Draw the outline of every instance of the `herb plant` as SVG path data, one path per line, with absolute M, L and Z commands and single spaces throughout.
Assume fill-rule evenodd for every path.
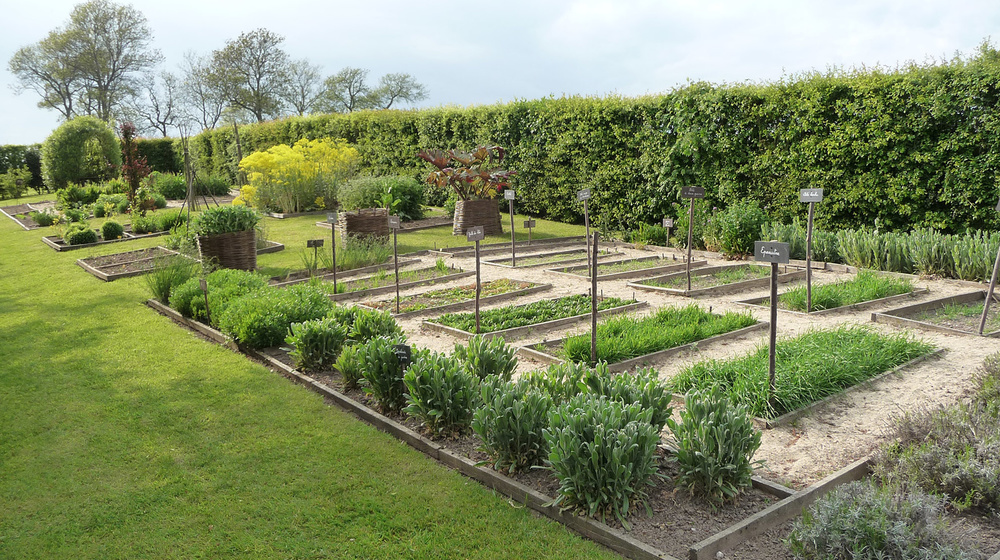
M 476 336 L 469 340 L 467 347 L 457 343 L 453 355 L 463 364 L 468 371 L 480 379 L 484 379 L 488 376 L 494 375 L 501 379 L 506 381 L 510 379 L 518 363 L 514 348 L 506 344 L 501 337 L 488 338 L 480 336 Z
M 553 400 L 545 391 L 534 387 L 528 381 L 508 382 L 491 375 L 481 382 L 481 406 L 475 410 L 471 426 L 482 442 L 482 449 L 489 457 L 495 469 L 513 473 L 523 471 L 537 465 L 541 465 L 548 453 L 548 447 L 543 433 L 548 424 L 548 416 Z
M 290 354 L 297 368 L 309 371 L 314 371 L 330 367 L 340 354 L 347 336 L 347 329 L 333 318 L 324 318 L 291 324 L 285 342 L 293 347 Z
M 254 230 L 261 218 L 260 214 L 251 208 L 237 205 L 210 207 L 203 212 L 194 220 L 192 225 L 198 235 L 211 235 L 249 231 Z
M 914 288 L 911 280 L 884 275 L 868 270 L 862 270 L 852 279 L 835 283 L 812 286 L 812 310 L 830 309 L 912 292 Z M 782 307 L 798 311 L 806 311 L 807 286 L 798 286 L 787 291 L 779 296 L 779 303 Z
M 445 354 L 427 351 L 419 353 L 414 361 L 407 369 L 403 377 L 407 391 L 405 412 L 419 419 L 430 432 L 436 434 L 461 434 L 468 429 L 472 421 L 473 412 L 479 401 L 479 379 L 456 358 Z
M 370 340 L 360 347 L 360 355 L 362 366 L 362 375 L 366 382 L 363 390 L 374 398 L 381 412 L 398 412 L 406 404 L 405 393 L 406 388 L 403 379 L 405 367 L 394 352 L 394 346 L 405 342 L 405 338 L 380 336 Z
M 323 292 L 307 285 L 294 285 L 284 289 L 266 288 L 247 296 L 242 296 L 231 301 L 219 315 L 217 321 L 220 330 L 241 344 L 254 349 L 260 349 L 279 345 L 284 341 L 291 324 L 322 318 L 329 312 L 333 304 Z

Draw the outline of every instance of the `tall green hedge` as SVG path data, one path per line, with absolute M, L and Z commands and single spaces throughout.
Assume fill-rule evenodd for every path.
M 32 145 L 6 145 L 0 146 L 0 174 L 4 174 L 10 169 L 17 169 L 26 166 L 31 173 L 31 179 L 28 185 L 36 190 L 44 188 L 41 172 L 40 150 L 41 144 L 34 144 Z
M 573 193 L 584 186 L 593 188 L 591 211 L 597 225 L 613 229 L 633 228 L 673 214 L 680 185 L 703 185 L 709 193 L 704 204 L 723 207 L 735 200 L 756 200 L 772 218 L 786 219 L 804 212 L 796 197 L 802 187 L 824 187 L 827 196 L 816 212 L 819 226 L 828 229 L 878 225 L 883 229 L 930 227 L 951 233 L 973 228 L 1000 229 L 995 207 L 1000 166 L 1000 53 L 985 43 L 974 56 L 935 64 L 911 65 L 891 71 L 882 69 L 842 70 L 796 76 L 776 83 L 723 85 L 694 82 L 663 95 L 638 98 L 567 98 L 512 102 L 502 105 L 299 117 L 240 127 L 243 155 L 302 138 L 337 137 L 355 144 L 361 155 L 363 173 L 425 176 L 428 170 L 415 154 L 422 148 L 469 149 L 478 144 L 497 144 L 509 149 L 505 167 L 517 171 L 518 210 L 566 221 L 583 219 Z M 202 133 L 191 140 L 195 164 L 202 173 L 236 175 L 236 150 L 232 126 Z
M 148 164 L 152 171 L 158 171 L 164 173 L 181 173 L 183 170 L 183 153 L 175 150 L 176 140 L 169 138 L 155 138 L 151 139 L 141 138 L 136 142 L 139 155 L 144 156 Z

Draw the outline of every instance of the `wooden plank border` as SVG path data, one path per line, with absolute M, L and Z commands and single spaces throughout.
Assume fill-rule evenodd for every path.
M 383 286 L 375 288 L 335 294 L 330 294 L 329 297 L 332 301 L 341 301 L 385 294 L 394 292 L 396 288 L 394 283 L 387 286 Z M 421 280 L 402 283 L 398 286 L 400 290 L 440 283 L 445 283 L 450 281 L 464 278 L 475 275 L 475 271 L 461 271 L 449 275 Z
M 925 287 L 923 288 L 916 288 L 910 292 L 873 300 L 827 309 L 816 311 L 809 313 L 779 308 L 778 310 L 783 313 L 798 315 L 804 317 L 824 315 L 838 313 L 846 311 L 857 311 L 865 309 L 916 297 L 929 293 L 929 289 Z M 769 299 L 769 296 L 760 297 L 737 301 L 735 303 L 751 307 L 762 308 L 768 308 L 762 304 L 763 301 Z
M 769 286 L 770 276 L 766 277 L 705 288 L 688 290 L 669 288 L 644 284 L 640 282 L 629 282 L 626 286 L 645 291 L 663 293 L 687 297 L 713 296 L 731 293 L 736 293 Z M 749 266 L 756 266 L 750 263 L 719 266 L 698 269 L 692 272 L 692 276 L 708 276 L 727 269 Z M 787 272 L 787 265 L 784 273 L 778 275 L 778 283 L 786 283 L 804 278 L 806 274 L 805 270 L 791 272 Z M 644 279 L 648 281 L 683 277 L 681 272 Z
M 918 320 L 909 317 L 927 311 L 931 311 L 942 308 L 948 305 L 984 301 L 986 295 L 985 291 L 979 290 L 973 292 L 942 298 L 881 312 L 872 313 L 871 321 L 906 328 L 916 328 L 924 330 L 964 336 L 980 336 L 976 333 Z M 992 331 L 982 336 L 995 338 L 1000 336 L 1000 331 Z
M 428 314 L 443 313 L 458 310 L 463 310 L 468 306 L 474 304 L 474 300 L 471 299 L 441 306 L 430 307 L 418 310 L 391 315 L 398 319 L 410 318 Z M 491 296 L 480 297 L 480 305 L 500 302 L 552 289 L 552 284 L 538 284 L 528 288 Z M 359 307 L 372 308 L 359 303 Z

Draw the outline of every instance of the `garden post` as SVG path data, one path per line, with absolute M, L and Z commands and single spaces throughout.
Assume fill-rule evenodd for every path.
M 484 226 L 476 226 L 468 229 L 466 233 L 467 237 L 467 241 L 475 241 L 476 279 L 475 304 L 476 334 L 479 334 L 481 329 L 480 324 L 480 296 L 481 292 L 480 259 L 480 241 L 485 238 Z
M 591 250 L 591 246 L 589 216 L 588 204 L 587 202 L 591 196 L 591 189 L 589 188 L 578 190 L 577 195 L 577 200 L 583 202 L 584 213 L 587 245 L 587 253 L 590 254 Z M 591 266 L 590 260 L 588 258 L 588 276 L 592 276 L 594 272 Z
M 591 336 L 591 360 L 596 367 L 597 357 L 597 321 L 598 317 L 597 274 L 598 247 L 599 235 L 596 231 L 593 235 L 593 250 L 591 258 L 587 260 L 592 261 L 591 288 L 592 309 L 591 312 L 591 325 L 592 329 Z
M 211 318 L 209 306 L 208 293 L 208 288 L 206 279 L 203 277 L 199 279 L 199 283 L 200 287 L 203 292 L 205 301 L 206 313 L 206 317 L 210 325 L 211 323 Z
M 686 271 L 687 285 L 687 291 L 691 291 L 691 267 L 692 255 L 693 233 L 694 205 L 695 199 L 704 198 L 705 194 L 705 188 L 694 186 L 687 186 L 681 188 L 681 197 L 690 199 L 688 230 Z
M 392 231 L 393 241 L 393 252 L 394 264 L 395 282 L 396 304 L 396 313 L 399 314 L 400 310 L 399 276 L 398 267 L 397 235 L 397 231 L 400 227 L 400 221 L 399 216 L 388 216 L 388 223 L 389 227 Z
M 509 189 L 504 192 L 505 197 L 509 203 L 509 210 L 511 230 L 511 252 L 512 250 L 511 266 L 516 268 L 515 245 L 514 211 L 513 205 L 515 194 L 514 189 Z
M 811 313 L 811 286 L 812 270 L 811 266 L 812 256 L 812 241 L 814 214 L 815 203 L 823 201 L 823 188 L 811 188 L 809 189 L 800 189 L 800 202 L 808 203 L 807 233 L 806 248 L 806 269 L 807 291 L 806 314 Z
M 978 334 L 982 336 L 987 318 L 988 312 L 996 285 L 997 281 L 998 273 L 1000 273 L 1000 247 L 998 251 L 985 300 L 984 307 L 979 327 Z M 997 203 L 996 211 L 1000 212 L 1000 202 Z
M 338 214 L 335 212 L 327 214 L 327 220 L 331 225 L 331 238 L 332 266 L 331 264 L 334 294 L 337 294 L 337 286 L 336 271 L 337 267 L 336 262 L 336 231 L 335 224 L 338 218 Z
M 788 243 L 756 241 L 754 251 L 755 261 L 771 263 L 770 294 L 769 356 L 768 375 L 768 404 L 773 410 L 776 389 L 775 380 L 776 358 L 777 309 L 778 303 L 777 287 L 778 283 L 778 264 L 788 264 L 790 249 Z
M 670 231 L 674 224 L 673 218 L 668 218 L 664 217 L 662 221 L 662 225 L 666 230 L 666 238 L 665 245 L 669 245 L 669 237 Z

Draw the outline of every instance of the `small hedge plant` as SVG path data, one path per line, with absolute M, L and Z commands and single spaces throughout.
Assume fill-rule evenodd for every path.
M 316 371 L 332 366 L 342 351 L 348 333 L 347 328 L 330 316 L 324 318 L 291 324 L 289 333 L 284 341 L 293 347 L 289 354 L 297 368 L 309 371 Z
M 48 210 L 42 211 L 32 211 L 29 215 L 31 219 L 35 221 L 35 223 L 42 227 L 47 227 L 56 223 L 58 216 L 54 213 Z
M 282 289 L 268 288 L 234 299 L 219 314 L 217 321 L 220 330 L 241 344 L 253 349 L 259 349 L 280 345 L 285 339 L 291 324 L 322 318 L 329 313 L 333 305 L 324 292 L 317 288 L 306 284 L 299 284 Z
M 362 365 L 362 375 L 366 383 L 363 390 L 373 397 L 381 412 L 399 412 L 406 403 L 403 377 L 405 369 L 408 364 L 402 363 L 395 351 L 396 345 L 405 343 L 405 338 L 398 336 L 391 337 L 379 336 L 365 343 L 360 349 L 360 357 Z
M 62 237 L 68 245 L 78 245 L 94 243 L 98 242 L 98 237 L 96 231 L 90 228 L 88 224 L 84 222 L 76 222 L 68 226 Z
M 675 459 L 680 469 L 678 485 L 687 487 L 693 492 L 704 496 L 714 503 L 720 503 L 734 498 L 744 489 L 750 487 L 753 470 L 756 464 L 751 460 L 761 443 L 761 434 L 755 430 L 744 406 L 732 404 L 718 387 L 702 391 L 690 391 L 685 398 L 685 408 L 680 413 L 680 422 L 668 418 L 666 422 L 676 442 L 677 452 Z
M 101 236 L 104 241 L 108 241 L 122 238 L 124 234 L 124 228 L 120 223 L 114 220 L 106 220 L 101 227 Z
M 505 381 L 495 376 L 491 376 L 482 381 L 480 391 L 481 406 L 474 411 L 471 427 L 482 441 L 482 450 L 489 456 L 494 468 L 512 473 L 524 471 L 532 467 L 542 464 L 548 453 L 548 447 L 544 434 L 548 424 L 548 415 L 553 403 L 552 397 L 545 391 L 533 385 L 529 380 L 523 379 L 516 382 Z
M 154 170 L 149 177 L 149 181 L 153 189 L 167 199 L 178 200 L 186 198 L 187 192 L 187 186 L 184 177 L 176 174 L 158 172 Z
M 209 208 L 196 218 L 192 224 L 197 234 L 202 236 L 248 231 L 255 229 L 262 217 L 250 207 L 229 205 Z
M 421 351 L 415 358 L 413 363 L 406 369 L 403 379 L 407 392 L 405 398 L 408 405 L 403 409 L 406 413 L 420 420 L 430 433 L 438 435 L 459 435 L 467 431 L 472 421 L 473 411 L 477 406 L 480 398 L 479 390 L 480 380 L 456 358 L 445 354 L 427 351 Z
M 210 273 L 205 277 L 208 290 L 208 297 L 213 326 L 217 325 L 220 315 L 233 299 L 268 288 L 267 280 L 257 273 L 232 269 L 221 269 Z M 206 320 L 205 296 L 200 287 L 199 278 L 190 278 L 174 290 L 169 299 L 171 307 L 186 317 L 201 321 Z
M 494 375 L 506 381 L 510 379 L 517 366 L 518 362 L 515 356 L 515 349 L 507 345 L 501 337 L 495 337 L 489 338 L 477 335 L 470 339 L 467 346 L 456 344 L 454 352 L 455 357 L 463 363 L 468 370 L 480 379 L 484 379 L 490 375 Z
M 403 221 L 423 218 L 424 186 L 413 177 L 397 176 L 366 177 L 353 178 L 341 186 L 337 196 L 342 210 L 356 210 L 364 208 L 384 207 L 384 195 L 391 190 L 392 197 L 399 202 L 394 211 Z

